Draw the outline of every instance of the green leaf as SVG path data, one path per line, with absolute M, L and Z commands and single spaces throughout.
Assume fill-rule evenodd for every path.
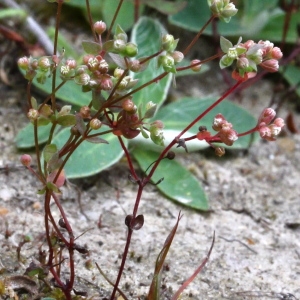
M 82 46 L 85 52 L 88 54 L 98 55 L 101 50 L 101 45 L 100 47 L 99 43 L 87 41 L 83 41 L 82 44 Z
M 192 98 L 187 97 L 165 106 L 156 114 L 155 119 L 162 120 L 165 126 L 163 130 L 165 139 L 165 146 L 169 143 L 194 119 L 217 100 L 216 98 L 208 98 L 204 99 Z M 199 126 L 206 126 L 210 132 L 211 131 L 213 119 L 216 114 L 221 113 L 229 122 L 233 124 L 233 128 L 239 133 L 245 132 L 252 128 L 256 125 L 257 121 L 249 112 L 237 105 L 229 101 L 225 100 L 211 111 L 197 124 L 186 133 L 184 137 L 195 135 L 198 131 Z M 232 149 L 245 149 L 258 139 L 258 134 L 257 134 L 240 137 L 231 147 L 221 144 L 221 146 Z M 150 141 L 138 136 L 130 142 L 133 144 L 138 144 L 149 149 L 161 152 L 163 148 L 155 145 Z M 210 146 L 205 142 L 195 139 L 187 143 L 188 152 L 199 150 Z M 176 152 L 184 152 L 183 148 L 175 148 L 176 146 L 171 149 Z
M 80 54 L 74 50 L 75 48 L 70 41 L 67 40 L 62 34 L 58 33 L 58 51 L 61 52 L 62 52 L 63 48 L 65 51 L 65 55 L 63 55 L 67 58 L 72 58 L 76 60 L 78 60 L 80 56 Z M 49 37 L 53 40 L 54 40 L 55 33 L 55 29 L 54 27 L 50 27 L 47 29 L 47 33 Z
M 91 11 L 93 20 L 102 20 L 108 25 L 110 25 L 114 15 L 119 3 L 119 0 L 89 0 Z M 121 8 L 114 25 L 114 29 L 117 23 L 126 31 L 132 27 L 134 23 L 134 5 L 133 1 L 124 1 Z M 88 21 L 86 6 L 86 2 L 82 0 L 73 0 L 66 4 L 68 5 L 75 6 L 80 8 L 84 13 Z M 144 9 L 144 5 L 140 5 L 139 10 L 140 15 Z
M 152 182 L 157 183 L 161 178 L 165 179 L 157 185 L 157 188 L 165 195 L 176 202 L 182 205 L 195 209 L 204 211 L 208 209 L 208 203 L 207 198 L 197 178 L 193 175 L 185 168 L 175 160 L 168 160 L 164 159 L 158 167 L 152 178 Z M 138 147 L 134 149 L 133 154 L 144 172 L 149 166 L 152 163 L 158 158 L 158 154 L 145 148 Z
M 57 153 L 57 146 L 54 144 L 48 144 L 50 145 L 46 145 L 43 151 L 44 160 L 47 162 L 49 162 L 52 157 Z
M 22 9 L 10 8 L 3 9 L 3 7 L 0 11 L 0 19 L 9 18 L 13 18 L 18 17 L 24 20 L 27 15 L 26 11 Z
M 142 17 L 134 27 L 132 32 L 132 36 L 131 41 L 138 45 L 139 53 L 139 57 L 146 57 L 155 53 L 161 49 L 161 37 L 166 31 L 162 25 L 157 21 L 147 17 Z M 137 106 L 144 104 L 150 101 L 156 104 L 158 109 L 162 104 L 166 98 L 172 79 L 172 74 L 168 74 L 167 76 L 155 83 L 153 83 L 148 87 L 139 91 L 133 95 L 134 97 L 134 101 Z M 152 59 L 147 68 L 143 72 L 135 73 L 130 74 L 136 79 L 139 79 L 139 85 L 143 84 L 148 81 L 163 73 L 162 68 L 158 68 L 156 59 Z
M 76 105 L 80 107 L 89 104 L 92 98 L 91 92 L 83 93 L 81 88 L 82 87 L 78 85 L 72 80 L 68 80 L 56 93 L 56 98 L 58 98 L 71 104 Z M 36 80 L 33 81 L 34 85 L 40 90 L 44 92 L 44 93 L 48 95 L 51 94 L 52 90 L 52 77 L 47 77 L 45 83 L 43 84 L 38 83 Z M 62 83 L 62 79 L 61 79 L 59 74 L 59 70 L 57 71 L 56 80 L 56 86 L 57 86 Z M 22 73 L 25 74 L 24 71 L 21 70 Z
M 121 159 L 123 155 L 123 151 L 116 136 L 111 134 L 106 136 L 103 136 L 109 144 L 99 143 L 90 143 L 86 141 L 81 144 L 75 151 L 69 159 L 64 169 L 66 174 L 66 177 L 71 178 L 79 178 L 93 175 L 98 173 L 114 164 Z M 71 131 L 67 128 L 62 130 L 54 137 L 53 142 L 60 149 L 68 139 Z M 93 131 L 93 134 L 99 132 L 103 129 Z M 126 139 L 124 139 L 125 146 L 128 143 Z
M 15 140 L 16 144 L 19 149 L 28 148 L 34 147 L 35 143 L 34 142 L 34 128 L 33 124 L 29 123 L 25 126 L 25 127 L 20 130 L 17 135 Z M 48 124 L 47 126 L 38 127 L 38 136 L 39 144 L 44 143 L 48 140 L 49 135 L 52 124 Z
M 172 15 L 179 12 L 181 10 L 186 6 L 187 2 L 188 1 L 172 1 L 152 0 L 148 0 L 145 4 L 158 11 L 164 14 Z
M 66 114 L 68 115 L 59 116 L 56 121 L 59 125 L 66 127 L 75 125 L 76 123 L 76 119 L 75 115 L 70 114 Z
M 284 13 L 278 6 L 278 0 L 270 0 L 266 1 L 256 0 L 244 0 L 239 2 L 237 15 L 233 17 L 229 23 L 222 22 L 218 22 L 218 34 L 225 36 L 243 36 L 244 41 L 249 38 L 255 40 L 265 39 L 273 41 L 280 41 L 282 36 L 282 31 L 284 27 Z M 189 0 L 187 6 L 177 14 L 169 17 L 169 21 L 170 23 L 194 32 L 198 32 L 210 17 L 211 13 L 207 4 L 199 5 L 199 0 Z M 300 16 L 300 12 L 292 15 L 291 28 L 286 39 L 290 42 L 295 42 L 297 34 L 295 28 Z M 205 30 L 204 34 L 212 35 L 213 33 L 211 23 Z
M 300 97 L 300 68 L 296 66 L 290 64 L 280 69 L 280 71 L 283 75 L 284 77 L 292 87 L 297 86 L 296 92 L 299 97 Z

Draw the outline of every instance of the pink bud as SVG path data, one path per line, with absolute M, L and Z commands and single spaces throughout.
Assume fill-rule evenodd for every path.
M 27 167 L 29 167 L 31 164 L 32 160 L 31 156 L 27 154 L 23 154 L 20 158 L 20 162 L 23 163 L 21 164 Z
M 94 30 L 97 34 L 101 35 L 104 31 L 105 33 L 106 27 L 106 23 L 102 21 L 98 21 L 94 23 Z
M 275 59 L 268 59 L 270 60 L 266 60 L 259 64 L 260 67 L 261 65 L 261 67 L 269 72 L 277 72 L 279 68 L 279 65 L 277 60 Z
M 191 70 L 195 72 L 196 72 L 200 71 L 202 64 L 200 64 L 201 61 L 197 59 L 193 60 L 192 60 L 190 64 L 191 66 L 192 64 Z M 199 65 L 197 65 L 194 64 L 198 64 Z M 196 65 L 195 66 L 194 66 L 192 65 Z
M 56 181 L 54 183 L 53 181 L 57 175 L 58 171 L 59 170 L 55 170 L 53 171 L 49 174 L 47 178 L 47 182 L 51 182 L 53 183 L 59 188 L 63 185 L 66 179 L 64 170 L 61 171 Z
M 278 60 L 282 58 L 283 54 L 280 48 L 278 47 L 274 47 L 271 52 L 271 57 L 274 59 Z
M 276 113 L 274 109 L 270 108 L 265 108 L 267 109 L 264 109 L 259 118 L 258 123 L 259 124 L 263 122 L 264 123 L 267 125 L 271 123 L 271 122 L 274 118 L 276 115 Z
M 103 77 L 102 77 L 100 85 L 101 89 L 102 89 L 107 91 L 112 89 L 113 85 L 112 81 L 109 75 L 103 75 Z
M 236 131 L 227 127 L 226 126 L 226 130 L 223 130 L 219 131 L 218 135 L 223 143 L 229 146 L 232 146 L 234 142 L 238 139 L 238 135 Z
M 284 120 L 281 118 L 276 118 L 273 123 L 274 124 L 279 127 L 281 128 L 285 126 Z
M 214 118 L 212 127 L 215 131 L 219 131 L 223 128 L 222 127 L 226 122 L 227 124 L 227 121 L 222 114 L 218 113 L 220 114 L 217 114 Z
M 23 69 L 26 70 L 28 69 L 29 63 L 29 59 L 26 57 L 21 57 L 23 58 L 19 58 L 18 61 L 18 66 Z
M 259 127 L 259 133 L 261 137 L 261 138 L 265 139 L 269 141 L 273 141 L 275 140 L 272 136 L 272 134 L 270 128 L 264 125 L 264 126 Z

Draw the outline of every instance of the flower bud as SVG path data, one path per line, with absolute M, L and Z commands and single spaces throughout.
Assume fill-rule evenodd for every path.
M 125 51 L 126 45 L 125 41 L 122 40 L 122 39 L 118 39 L 113 42 L 113 47 L 116 52 L 119 52 L 124 53 Z
M 81 74 L 80 74 L 74 77 L 74 80 L 77 84 L 82 85 L 84 86 L 89 84 L 90 78 L 90 77 L 87 73 L 83 73 Z
M 260 116 L 258 120 L 258 124 L 262 123 L 262 122 L 266 124 L 267 125 L 269 125 L 274 118 L 275 118 L 276 114 L 275 110 L 271 108 L 267 108 L 265 109 L 264 109 Z
M 220 114 L 217 114 L 214 118 L 212 128 L 216 131 L 220 131 L 222 129 L 223 125 L 227 123 L 227 121 L 223 115 L 219 113 Z
M 28 167 L 30 166 L 32 161 L 32 157 L 31 156 L 27 154 L 23 154 L 20 158 L 20 162 L 21 162 L 23 166 Z
M 163 55 L 159 57 L 159 65 L 163 65 L 162 66 L 165 72 L 169 72 L 176 73 L 175 64 L 173 57 L 169 55 Z
M 174 51 L 171 55 L 173 58 L 175 63 L 178 63 L 182 61 L 184 57 L 184 54 L 182 52 L 178 51 Z
M 268 59 L 270 60 L 266 60 L 259 64 L 260 67 L 261 65 L 261 67 L 269 72 L 277 72 L 279 68 L 279 65 L 277 60 L 275 59 Z
M 21 69 L 26 70 L 28 70 L 29 64 L 29 60 L 28 58 L 24 56 L 24 57 L 18 59 L 18 65 Z
M 70 69 L 75 69 L 77 65 L 76 60 L 72 59 L 67 59 L 65 63 L 66 66 L 69 66 Z
M 276 118 L 273 123 L 274 124 L 279 127 L 281 127 L 281 128 L 285 126 L 284 120 L 281 118 Z
M 103 75 L 103 73 L 107 73 L 109 68 L 109 66 L 107 62 L 105 61 L 107 60 L 101 59 L 99 63 L 98 71 L 99 70 Z
M 222 157 L 225 153 L 225 148 L 223 147 L 216 147 L 215 150 L 215 154 L 220 157 Z
M 99 119 L 95 118 L 91 120 L 90 123 L 90 128 L 94 130 L 95 130 L 99 129 L 102 125 L 102 123 Z
M 47 70 L 49 69 L 51 65 L 50 61 L 48 57 L 41 57 L 38 61 L 38 66 L 43 70 Z
M 103 75 L 102 80 L 101 78 L 100 88 L 106 91 L 108 91 L 112 89 L 113 85 L 111 78 L 109 75 Z
M 105 33 L 106 27 L 106 23 L 102 21 L 97 21 L 96 23 L 95 21 L 93 28 L 94 26 L 94 30 L 97 34 L 101 35 L 104 31 Z
M 131 111 L 135 110 L 136 107 L 134 103 L 131 99 L 127 98 L 129 99 L 125 99 L 122 103 L 122 106 L 123 110 L 127 112 L 131 112 Z
M 114 70 L 114 77 L 119 78 L 123 75 L 124 71 L 123 69 L 117 68 Z
M 138 53 L 138 48 L 136 44 L 130 42 L 126 44 L 124 52 L 124 55 L 129 57 L 133 57 L 137 55 Z
M 89 118 L 90 116 L 90 107 L 88 106 L 83 106 L 80 108 L 80 112 L 79 112 L 81 116 L 81 117 L 85 119 L 85 118 Z
M 282 58 L 283 54 L 280 48 L 278 47 L 274 47 L 271 51 L 271 57 L 274 59 L 278 60 Z
M 162 46 L 163 50 L 168 51 L 172 51 L 173 45 L 175 41 L 174 36 L 170 34 L 165 34 L 162 38 Z
M 192 60 L 190 64 L 190 65 L 194 67 L 191 67 L 191 70 L 195 72 L 199 72 L 202 66 L 202 64 L 199 64 L 198 63 L 202 62 L 201 61 L 197 59 L 193 60 Z M 198 64 L 198 65 L 197 65 L 194 64 Z M 196 65 L 195 66 L 194 66 L 192 65 Z
M 139 60 L 133 60 L 129 62 L 129 67 L 130 71 L 134 72 L 138 72 L 140 71 L 142 66 L 141 65 Z
M 30 120 L 31 121 L 37 120 L 39 116 L 39 111 L 35 109 L 29 109 L 28 114 L 27 112 L 27 116 Z

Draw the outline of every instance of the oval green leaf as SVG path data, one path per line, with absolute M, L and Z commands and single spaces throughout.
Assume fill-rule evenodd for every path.
M 64 169 L 67 177 L 70 178 L 80 178 L 90 176 L 98 173 L 114 164 L 121 159 L 123 155 L 123 151 L 116 136 L 111 134 L 103 136 L 109 144 L 99 143 L 90 143 L 86 141 L 81 144 L 70 157 Z M 70 133 L 70 129 L 67 128 L 60 131 L 53 139 L 53 143 L 57 145 L 58 149 L 62 147 L 69 137 Z M 97 131 L 93 131 L 93 134 L 101 131 L 102 129 Z M 123 139 L 126 146 L 127 144 L 127 140 Z
M 26 126 L 19 131 L 15 139 L 15 142 L 18 148 L 22 149 L 25 148 L 29 148 L 34 147 L 35 143 L 34 138 L 34 127 L 32 123 L 28 123 Z M 51 123 L 46 126 L 44 126 L 38 127 L 38 138 L 39 144 L 45 143 L 48 139 L 49 136 L 52 123 Z
M 152 177 L 152 182 L 158 182 L 161 178 L 165 179 L 156 186 L 165 196 L 182 205 L 198 210 L 204 211 L 208 210 L 208 201 L 204 192 L 198 179 L 185 168 L 175 160 L 168 160 L 164 159 L 160 164 L 157 170 Z M 158 158 L 158 154 L 145 148 L 137 147 L 132 153 L 144 172 L 150 164 Z

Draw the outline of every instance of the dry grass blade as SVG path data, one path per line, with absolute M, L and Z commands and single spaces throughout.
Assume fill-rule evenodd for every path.
M 195 271 L 182 285 L 179 289 L 173 296 L 171 299 L 172 300 L 177 300 L 183 291 L 195 278 L 202 270 L 208 261 L 212 251 L 214 245 L 215 239 L 215 233 L 214 231 L 212 243 L 208 253 L 206 257 Z
M 148 296 L 147 300 L 159 300 L 160 298 L 160 291 L 161 273 L 164 262 L 169 250 L 178 227 L 181 216 L 182 218 L 181 211 L 178 216 L 177 221 L 171 232 L 169 234 L 166 240 L 162 249 L 157 258 L 155 268 L 153 279 L 149 290 Z

